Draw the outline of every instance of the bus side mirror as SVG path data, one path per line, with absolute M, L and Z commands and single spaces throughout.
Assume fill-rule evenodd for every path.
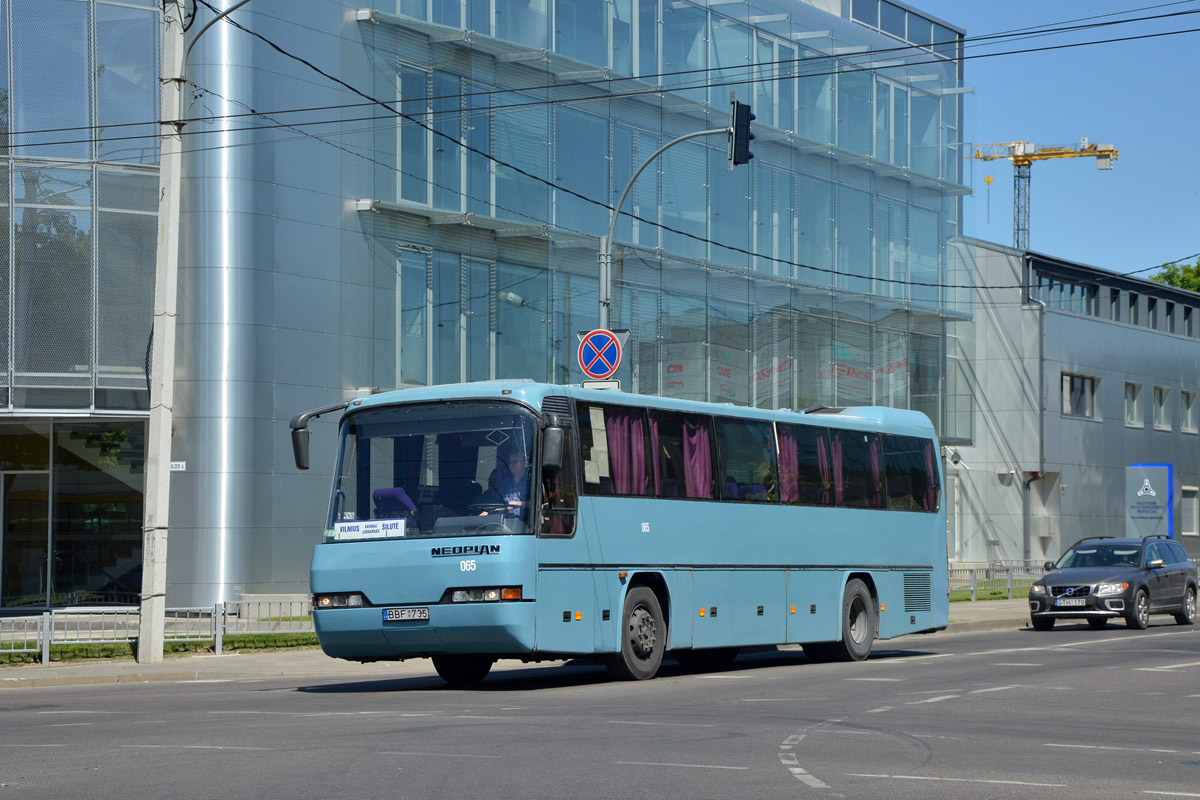
M 562 427 L 552 426 L 544 429 L 542 467 L 544 475 L 556 473 L 562 468 L 565 437 L 565 431 Z
M 305 470 L 309 469 L 309 450 L 310 436 L 311 430 L 307 428 L 295 429 L 291 430 L 291 436 L 294 459 L 296 467 L 301 470 Z

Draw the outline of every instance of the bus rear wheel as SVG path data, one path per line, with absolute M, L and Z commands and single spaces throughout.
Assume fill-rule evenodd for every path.
M 861 661 L 868 658 L 876 632 L 876 614 L 874 601 L 867 587 L 861 580 L 853 579 L 846 586 L 842 607 L 842 640 L 833 644 L 833 654 L 836 659 L 843 661 Z
M 449 684 L 456 686 L 468 686 L 480 683 L 488 674 L 495 660 L 486 656 L 470 655 L 440 655 L 432 657 L 434 667 L 440 677 Z
M 622 626 L 620 630 L 620 652 L 606 656 L 605 663 L 611 676 L 619 680 L 647 680 L 656 674 L 663 658 L 666 642 L 666 627 L 659 601 L 652 590 L 644 586 L 638 586 L 631 589 L 626 596 L 622 614 Z

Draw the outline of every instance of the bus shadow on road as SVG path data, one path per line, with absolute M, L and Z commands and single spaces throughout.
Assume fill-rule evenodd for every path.
M 358 694 L 435 691 L 517 692 L 607 684 L 630 685 L 623 682 L 614 682 L 600 659 L 579 658 L 563 662 L 505 666 L 503 661 L 483 682 L 473 686 L 450 686 L 434 673 L 402 677 L 359 679 L 299 686 L 297 692 L 315 694 Z M 800 648 L 759 647 L 746 649 L 731 663 L 721 666 L 700 668 L 684 665 L 668 655 L 654 680 L 720 675 L 733 676 L 737 674 L 766 668 L 815 667 L 822 665 L 844 665 L 844 662 L 819 661 L 806 657 Z M 920 649 L 890 649 L 873 651 L 868 661 L 900 660 L 907 658 L 937 655 L 936 651 Z

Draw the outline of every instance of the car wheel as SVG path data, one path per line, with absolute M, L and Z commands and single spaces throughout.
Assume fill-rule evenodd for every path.
M 1197 593 L 1195 587 L 1188 587 L 1186 590 L 1180 612 L 1174 615 L 1178 624 L 1183 625 L 1194 625 L 1196 616 Z
M 1108 620 L 1104 617 L 1089 617 L 1087 621 L 1090 626 L 1095 629 L 1100 629 L 1105 627 Z
M 1031 617 L 1031 623 L 1033 628 L 1038 631 L 1049 631 L 1053 629 L 1055 623 L 1055 619 L 1051 617 Z
M 1139 589 L 1136 593 L 1133 600 L 1131 610 L 1126 619 L 1127 627 L 1140 630 L 1147 628 L 1149 624 L 1149 603 L 1147 593 L 1143 590 Z

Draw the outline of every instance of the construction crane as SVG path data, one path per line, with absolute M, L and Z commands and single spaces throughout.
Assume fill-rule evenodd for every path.
M 1118 156 L 1118 151 L 1113 145 L 1089 143 L 1086 138 L 1077 144 L 1058 146 L 1041 146 L 1027 142 L 978 144 L 967 157 L 984 161 L 1007 159 L 1011 161 L 1014 167 L 1014 248 L 1024 251 L 1029 249 L 1030 207 L 1030 168 L 1034 161 L 1064 158 L 1095 157 L 1098 169 L 1109 170 Z

